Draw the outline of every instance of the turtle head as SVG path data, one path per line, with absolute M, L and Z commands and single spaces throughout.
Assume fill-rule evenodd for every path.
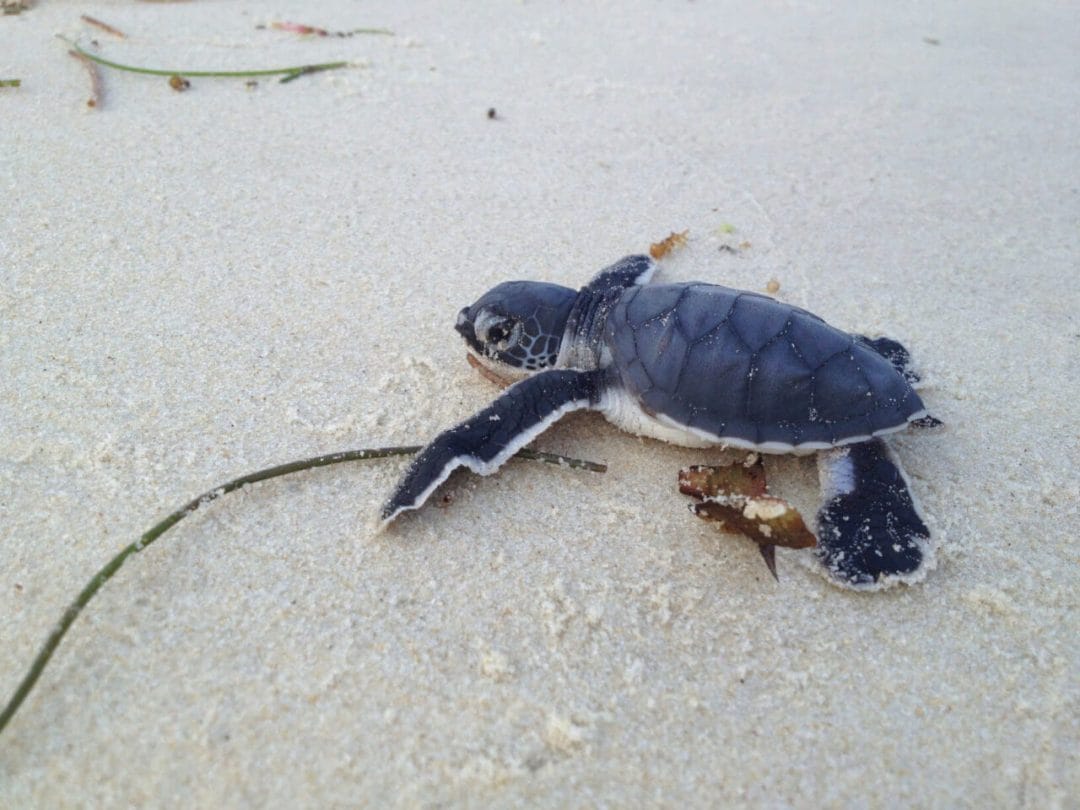
M 486 366 L 502 376 L 519 377 L 553 367 L 556 361 L 566 324 L 577 295 L 575 290 L 553 284 L 519 281 L 500 284 L 489 291 L 473 304 L 460 310 L 455 327 L 465 340 L 471 352 Z

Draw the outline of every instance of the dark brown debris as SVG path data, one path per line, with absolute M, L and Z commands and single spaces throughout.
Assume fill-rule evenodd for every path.
M 750 454 L 746 462 L 719 466 L 693 466 L 679 471 L 679 490 L 699 501 L 690 507 L 699 518 L 719 523 L 722 531 L 741 534 L 756 542 L 769 570 L 777 578 L 774 547 L 805 548 L 816 546 L 816 538 L 807 528 L 800 514 L 784 500 L 768 495 L 765 471 L 759 454 Z
M 0 0 L 0 9 L 3 15 L 16 15 L 22 12 L 30 9 L 31 5 L 23 0 Z

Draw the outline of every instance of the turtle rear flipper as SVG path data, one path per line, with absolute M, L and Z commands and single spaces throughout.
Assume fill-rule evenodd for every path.
M 519 450 L 568 412 L 593 407 L 599 401 L 602 373 L 567 370 L 548 370 L 527 378 L 510 387 L 490 405 L 460 424 L 441 433 L 415 457 L 388 501 L 382 508 L 380 517 L 384 527 L 403 511 L 419 508 L 439 485 L 458 467 L 464 466 L 482 475 L 491 474 Z
M 818 546 L 815 552 L 836 584 L 863 590 L 879 589 L 895 583 L 919 581 L 926 571 L 931 551 L 929 543 L 930 534 L 914 502 L 905 476 L 887 445 L 882 440 L 872 440 L 817 454 L 824 503 L 817 515 Z
M 921 378 L 919 374 L 913 370 L 909 351 L 898 341 L 887 337 L 882 337 L 874 339 L 861 335 L 854 335 L 857 339 L 862 341 L 892 364 L 897 371 L 912 385 L 919 382 Z
M 910 353 L 901 343 L 893 339 L 885 337 L 874 339 L 855 334 L 856 339 L 865 343 L 876 352 L 890 362 L 893 366 L 913 388 L 920 389 L 921 377 L 912 367 Z M 920 418 L 912 420 L 910 424 L 922 428 L 934 428 L 942 426 L 943 422 L 930 414 L 926 414 Z

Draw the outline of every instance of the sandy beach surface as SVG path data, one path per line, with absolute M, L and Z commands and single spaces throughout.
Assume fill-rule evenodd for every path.
M 108 558 L 185 500 L 247 471 L 336 449 L 422 442 L 487 403 L 497 390 L 466 365 L 454 314 L 497 281 L 528 277 L 578 287 L 601 267 L 674 231 L 690 230 L 688 245 L 663 263 L 661 276 L 775 292 L 847 329 L 902 339 L 927 381 L 921 395 L 945 429 L 904 433 L 894 441 L 937 542 L 937 565 L 921 585 L 865 595 L 834 588 L 796 553 L 780 553 L 777 584 L 750 543 L 695 519 L 674 484 L 679 467 L 737 457 L 633 438 L 593 414 L 573 414 L 537 440 L 536 448 L 608 463 L 603 475 L 514 460 L 494 477 L 455 474 L 432 504 L 378 535 L 373 518 L 406 463 L 397 459 L 333 467 L 252 486 L 195 514 L 126 565 L 79 618 L 31 697 L 0 738 L 0 807 L 494 806 L 1074 807 L 1080 793 L 1077 586 L 1080 190 L 1080 10 L 1072 3 L 399 3 L 41 2 L 0 20 L 0 79 L 22 79 L 0 95 L 0 700 L 7 699 L 68 602 Z M 291 81 L 193 78 L 185 93 L 157 77 L 101 69 L 98 103 L 90 109 L 91 79 L 56 33 L 116 62 L 171 69 L 252 69 L 347 60 L 351 66 Z M 812 515 L 818 492 L 811 459 L 769 458 L 770 488 Z M 287 20 L 340 32 L 375 26 L 395 35 L 305 36 L 270 26 Z M 128 34 L 124 39 L 80 20 L 84 13 Z

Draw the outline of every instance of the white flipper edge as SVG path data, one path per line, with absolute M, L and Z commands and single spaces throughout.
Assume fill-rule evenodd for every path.
M 380 513 L 381 525 L 385 527 L 404 511 L 419 508 L 456 468 L 465 467 L 481 475 L 488 475 L 496 471 L 511 457 L 568 412 L 595 407 L 600 374 L 567 370 L 550 370 L 535 375 L 513 385 L 487 407 L 467 420 L 441 433 L 416 456 Z

